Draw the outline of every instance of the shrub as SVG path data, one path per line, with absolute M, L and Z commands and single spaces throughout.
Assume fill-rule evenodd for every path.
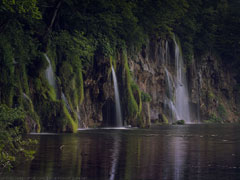
M 22 156 L 25 160 L 29 160 L 33 159 L 33 154 L 34 156 L 35 151 L 33 151 L 30 145 L 32 145 L 36 143 L 37 142 L 30 139 L 23 139 L 22 136 L 25 130 L 24 125 L 24 120 L 26 116 L 25 112 L 22 109 L 18 108 L 10 108 L 3 104 L 1 104 L 0 107 L 0 171 L 4 169 L 8 169 L 9 170 L 13 167 L 15 163 L 19 163 Z

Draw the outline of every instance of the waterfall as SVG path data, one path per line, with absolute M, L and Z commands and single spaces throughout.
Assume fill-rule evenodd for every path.
M 174 40 L 175 48 L 175 58 L 176 76 L 176 86 L 175 90 L 176 100 L 176 108 L 178 116 L 179 116 L 177 120 L 185 120 L 186 123 L 191 123 L 190 117 L 189 102 L 189 98 L 187 85 L 186 74 L 184 67 L 183 59 L 182 56 L 179 45 L 178 44 L 176 41 L 175 37 L 172 39 Z
M 71 112 L 71 108 L 70 107 L 67 99 L 64 93 L 62 91 L 61 93 L 61 98 L 64 102 L 69 112 Z
M 117 80 L 115 71 L 114 70 L 113 65 L 112 67 L 112 74 L 114 85 L 115 101 L 116 117 L 116 126 L 119 127 L 123 126 L 122 118 L 121 109 L 120 103 L 119 92 Z
M 46 53 L 44 53 L 44 56 L 49 64 L 45 72 L 46 79 L 49 81 L 47 82 L 54 88 L 55 92 L 57 88 L 56 84 L 55 77 L 51 63 L 51 62 Z M 69 113 L 72 113 L 72 111 L 69 104 L 67 99 L 64 93 L 62 91 L 61 93 L 61 98 L 64 102 Z M 79 111 L 79 107 L 77 107 L 77 111 L 76 112 L 74 111 L 77 115 L 77 117 L 80 125 L 81 119 Z M 82 121 L 82 126 L 85 127 L 87 126 Z
M 186 74 L 183 60 L 180 48 L 175 38 L 176 37 L 173 37 L 174 45 L 174 59 L 175 65 L 174 70 L 170 62 L 171 59 L 168 41 L 165 41 L 165 51 L 163 48 L 159 48 L 166 53 L 160 52 L 160 56 L 163 58 L 161 62 L 163 62 L 163 66 L 165 74 L 166 90 L 166 94 L 164 98 L 164 113 L 168 116 L 169 120 L 173 122 L 176 120 L 183 120 L 187 123 L 191 123 L 189 101 L 188 87 L 187 85 Z
M 173 87 L 174 89 L 173 84 L 172 77 L 170 73 L 169 72 L 165 66 L 164 68 L 166 77 L 167 85 L 167 97 L 171 100 L 173 100 L 174 96 L 174 95 L 173 92 L 174 94 Z
M 53 70 L 50 59 L 48 58 L 47 54 L 44 53 L 44 57 L 45 57 L 49 64 L 45 72 L 45 74 L 46 78 L 51 86 L 56 90 L 56 85 L 55 78 Z
M 80 112 L 79 107 L 77 104 L 77 111 L 76 112 L 79 124 L 80 125 L 84 128 L 87 128 L 86 124 L 81 120 Z
M 29 96 L 28 96 L 24 93 L 22 93 L 23 97 L 29 101 L 31 104 L 32 102 Z
M 167 86 L 165 100 L 164 99 L 165 109 L 169 109 L 168 110 L 168 114 L 171 119 L 171 120 L 173 124 L 173 120 L 178 119 L 179 119 L 179 117 L 175 106 L 173 100 L 174 102 L 174 86 L 173 79 L 171 75 L 166 67 L 164 67 L 164 69 L 166 77 Z M 166 107 L 167 105 L 167 108 Z

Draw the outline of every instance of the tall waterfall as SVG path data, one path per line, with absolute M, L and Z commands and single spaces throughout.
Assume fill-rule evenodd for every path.
M 50 59 L 48 58 L 47 54 L 44 54 L 44 56 L 48 62 L 49 64 L 49 65 L 46 70 L 45 73 L 45 75 L 50 85 L 56 90 L 56 85 L 55 78 L 53 70 Z
M 185 120 L 186 123 L 191 123 L 189 103 L 188 87 L 187 86 L 186 74 L 183 60 L 180 48 L 175 38 L 176 37 L 173 38 L 174 44 L 174 59 L 175 68 L 173 69 L 170 62 L 171 61 L 170 54 L 169 46 L 167 40 L 165 43 L 165 50 L 162 46 L 161 49 L 161 53 L 162 63 L 164 68 L 166 85 L 167 85 L 166 89 L 166 93 L 164 101 L 165 112 L 169 119 L 172 123 L 176 120 Z
M 190 118 L 189 97 L 187 83 L 186 76 L 186 72 L 185 72 L 183 60 L 179 45 L 178 44 L 176 41 L 175 37 L 174 36 L 175 52 L 175 58 L 176 76 L 176 86 L 175 90 L 176 100 L 176 108 L 178 116 L 178 120 L 185 120 L 186 123 L 190 123 L 191 122 Z
M 123 126 L 122 118 L 121 109 L 120 103 L 119 92 L 117 80 L 115 71 L 114 70 L 113 66 L 111 67 L 112 69 L 112 74 L 114 85 L 115 101 L 116 117 L 116 126 L 119 127 Z

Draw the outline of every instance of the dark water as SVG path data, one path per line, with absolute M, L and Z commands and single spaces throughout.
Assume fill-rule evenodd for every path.
M 15 169 L 12 173 L 3 175 L 0 179 L 12 179 L 17 179 L 33 179 L 80 180 L 96 180 L 100 179 L 107 180 L 119 179 L 124 180 L 159 180 L 163 179 L 170 180 L 184 180 L 189 179 L 193 180 L 206 179 L 226 180 L 235 179 L 240 179 L 240 125 L 185 125 L 183 126 L 163 126 L 158 128 L 146 129 L 110 130 L 83 130 L 76 134 L 61 134 L 29 135 L 33 138 L 39 139 L 39 146 L 34 160 Z

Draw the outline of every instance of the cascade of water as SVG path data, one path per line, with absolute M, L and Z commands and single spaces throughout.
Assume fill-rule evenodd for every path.
M 168 113 L 166 114 L 168 114 L 172 121 L 172 123 L 174 119 L 179 119 L 179 117 L 175 106 L 173 100 L 174 102 L 174 89 L 173 80 L 171 75 L 166 67 L 164 67 L 166 78 L 167 85 L 165 101 L 164 104 L 168 107 L 165 109 L 169 110 L 167 111 Z M 170 113 L 169 111 L 170 109 Z
M 64 93 L 62 91 L 61 93 L 61 98 L 64 102 L 69 112 L 71 112 L 71 108 L 70 107 L 67 99 Z
M 199 84 L 200 88 L 202 88 L 202 84 L 203 80 L 202 79 L 202 75 L 201 71 L 198 72 Z
M 87 128 L 86 124 L 81 120 L 80 112 L 79 107 L 77 104 L 77 109 L 76 113 L 78 118 L 79 125 L 82 125 L 83 128 Z
M 167 97 L 172 100 L 173 100 L 174 97 L 173 92 L 174 94 L 173 87 L 173 83 L 171 74 L 169 72 L 165 66 L 164 68 L 166 77 L 167 85 Z
M 165 62 L 166 60 L 166 65 L 169 64 L 170 56 L 169 58 L 170 51 L 169 53 L 169 48 L 168 41 L 166 41 L 165 46 L 166 51 L 165 49 L 166 53 L 165 51 L 165 60 L 166 58 Z
M 123 126 L 122 118 L 121 109 L 120 102 L 119 93 L 117 80 L 115 71 L 114 70 L 113 65 L 112 67 L 112 74 L 114 85 L 115 101 L 116 117 L 116 126 L 119 127 Z
M 199 78 L 198 86 L 198 90 L 197 88 L 198 94 L 197 92 L 198 96 L 197 99 L 198 97 L 197 106 L 197 122 L 200 123 L 200 118 L 201 120 L 200 113 L 200 106 L 201 102 L 200 104 L 201 90 L 203 81 L 202 76 L 202 74 L 200 70 L 198 73 L 198 80 Z
M 189 100 L 188 90 L 187 87 L 186 74 L 184 70 L 184 67 L 182 55 L 180 51 L 180 48 L 177 42 L 176 41 L 175 37 L 172 39 L 174 40 L 175 48 L 175 57 L 176 75 L 176 86 L 175 90 L 176 100 L 176 106 L 177 114 L 179 115 L 179 119 L 177 120 L 185 120 L 186 123 L 191 123 L 190 119 Z
M 50 85 L 56 90 L 56 85 L 55 78 L 53 70 L 50 59 L 48 58 L 47 54 L 44 54 L 44 56 L 48 62 L 49 64 L 49 65 L 45 72 L 45 75 Z
M 22 93 L 23 97 L 29 101 L 30 102 L 32 102 L 29 96 L 28 96 L 24 93 Z

